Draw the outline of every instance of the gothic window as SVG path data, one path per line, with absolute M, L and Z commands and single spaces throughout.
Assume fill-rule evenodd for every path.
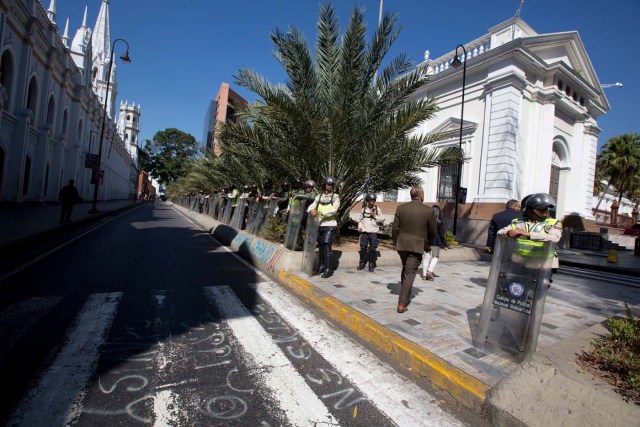
M 95 80 L 97 76 L 98 71 L 97 67 L 94 67 L 92 70 L 92 79 Z
M 46 196 L 48 192 L 49 178 L 50 172 L 50 168 L 48 163 L 46 166 L 45 178 L 44 189 L 44 195 Z
M 65 109 L 63 115 L 62 130 L 62 134 L 66 136 L 67 132 L 68 124 L 68 113 L 67 109 Z
M 13 60 L 10 51 L 6 50 L 2 55 L 0 62 L 0 83 L 5 90 L 6 100 L 7 106 L 10 101 L 13 79 Z
M 127 115 L 126 118 L 127 121 L 130 121 L 131 119 L 130 115 Z
M 132 143 L 134 143 L 135 145 L 136 139 L 135 135 L 132 135 Z
M 82 120 L 79 120 L 77 130 L 77 136 L 78 140 L 81 140 L 82 132 L 83 128 L 83 124 Z
M 30 178 L 31 160 L 30 156 L 27 155 L 25 161 L 24 173 L 23 178 L 22 195 L 27 195 L 29 190 Z
M 27 94 L 26 103 L 25 107 L 33 112 L 34 116 L 35 115 L 37 104 L 37 81 L 35 76 L 31 78 L 28 88 Z
M 50 124 L 48 125 L 53 125 L 55 112 L 55 100 L 53 96 L 54 95 L 52 95 L 49 100 L 48 106 L 47 109 L 46 123 Z
M 437 198 L 437 202 L 455 202 L 455 197 L 457 193 L 457 181 L 459 165 L 455 163 L 453 164 L 443 165 L 439 167 L 438 187 Z

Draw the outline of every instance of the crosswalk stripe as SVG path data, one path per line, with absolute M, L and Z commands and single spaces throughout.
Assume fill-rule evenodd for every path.
M 74 322 L 66 343 L 51 365 L 41 377 L 36 385 L 15 409 L 8 424 L 14 426 L 37 426 L 66 425 L 71 424 L 80 414 L 80 406 L 89 380 L 96 367 L 100 349 L 105 340 L 114 318 L 122 293 L 91 294 L 79 313 Z
M 329 327 L 325 322 L 303 307 L 299 301 L 285 292 L 274 282 L 261 282 L 251 285 L 261 299 L 267 302 L 271 307 L 284 321 L 288 323 L 328 362 L 362 392 L 364 396 L 382 412 L 399 425 L 419 425 L 450 426 L 461 425 L 458 421 L 446 413 L 434 403 L 434 397 L 394 371 L 368 351 Z
M 318 397 L 312 391 L 277 345 L 272 340 L 259 323 L 243 305 L 228 286 L 216 286 L 203 289 L 208 300 L 215 305 L 236 338 L 247 354 L 247 362 L 254 367 L 278 403 L 279 408 L 285 412 L 288 419 L 293 425 L 313 425 L 317 423 L 328 423 L 332 425 L 339 425 L 337 421 Z
M 46 314 L 55 305 L 63 298 L 59 297 L 35 297 L 24 301 L 19 302 L 8 307 L 0 313 L 0 342 L 2 342 L 2 347 L 0 350 L 0 364 L 4 362 L 10 351 L 15 344 L 26 331 Z

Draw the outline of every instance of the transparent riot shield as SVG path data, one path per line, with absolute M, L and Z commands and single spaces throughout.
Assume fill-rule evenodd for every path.
M 317 216 L 308 215 L 307 217 L 305 233 L 305 238 L 303 248 L 303 256 L 301 270 L 305 273 L 310 276 L 313 274 L 317 240 L 318 239 L 319 223 Z
M 229 224 L 231 219 L 232 209 L 233 211 L 232 205 L 233 201 L 231 199 L 227 199 L 224 208 L 222 218 L 222 222 L 225 224 Z
M 284 243 L 285 247 L 291 250 L 295 250 L 302 223 L 303 214 L 305 213 L 306 204 L 306 200 L 296 200 L 294 199 L 291 204 L 289 211 L 287 226 Z
M 254 223 L 259 211 L 260 205 L 259 201 L 256 200 L 256 198 L 249 199 L 249 203 L 246 224 L 246 230 L 250 233 L 252 233 Z
M 276 209 L 278 209 L 278 201 L 274 199 L 270 199 L 272 200 L 267 200 L 267 207 L 264 220 L 257 230 L 256 229 L 256 234 L 260 233 L 263 228 L 268 227 L 271 222 L 274 218 L 276 213 Z
M 219 195 L 217 202 L 216 209 L 214 216 L 215 219 L 220 220 L 222 219 L 224 210 L 225 202 L 226 199 L 223 195 Z
M 538 242 L 522 239 L 514 239 L 499 235 L 497 238 L 479 323 L 474 339 L 474 345 L 489 351 L 501 349 L 514 354 L 519 361 L 526 360 L 536 349 L 538 338 L 551 271 L 555 247 L 553 242 Z
M 235 228 L 240 229 L 246 208 L 245 198 L 240 198 L 234 211 L 229 225 Z

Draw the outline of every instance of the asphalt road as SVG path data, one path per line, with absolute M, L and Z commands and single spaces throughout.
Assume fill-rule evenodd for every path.
M 318 425 L 461 425 L 461 421 L 436 397 L 402 377 L 388 365 L 314 315 L 287 293 L 165 204 L 146 204 L 77 232 L 63 241 L 43 242 L 42 247 L 3 262 L 7 267 L 0 279 L 0 365 L 5 391 L 0 402 L 0 418 L 6 425 L 117 425 Z

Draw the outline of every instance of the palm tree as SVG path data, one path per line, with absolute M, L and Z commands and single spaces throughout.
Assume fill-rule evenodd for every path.
M 398 17 L 386 14 L 369 43 L 365 39 L 364 9 L 354 7 L 345 34 L 341 36 L 333 5 L 320 6 L 317 38 L 313 55 L 303 35 L 294 28 L 285 33 L 277 30 L 270 35 L 275 47 L 275 56 L 288 74 L 287 84 L 272 84 L 253 70 L 246 68 L 239 71 L 236 83 L 256 93 L 258 101 L 244 106 L 237 106 L 241 122 L 223 124 L 219 136 L 224 155 L 251 164 L 258 164 L 278 178 L 296 176 L 306 177 L 321 182 L 323 177 L 332 176 L 337 179 L 341 203 L 339 217 L 343 222 L 367 183 L 370 191 L 385 191 L 420 185 L 418 174 L 426 168 L 441 164 L 458 163 L 462 156 L 457 148 L 439 150 L 428 147 L 435 137 L 416 132 L 417 126 L 432 117 L 437 108 L 434 100 L 417 95 L 428 82 L 427 69 L 422 67 L 414 68 L 412 62 L 403 53 L 395 58 L 378 73 L 385 56 L 399 35 L 399 29 L 394 28 Z
M 603 145 L 601 153 L 597 155 L 596 168 L 600 174 L 606 178 L 609 185 L 613 186 L 619 194 L 619 198 L 618 203 L 620 204 L 622 198 L 625 193 L 631 194 L 637 192 L 638 180 L 640 176 L 640 136 L 634 132 L 630 134 L 624 134 L 611 138 Z

